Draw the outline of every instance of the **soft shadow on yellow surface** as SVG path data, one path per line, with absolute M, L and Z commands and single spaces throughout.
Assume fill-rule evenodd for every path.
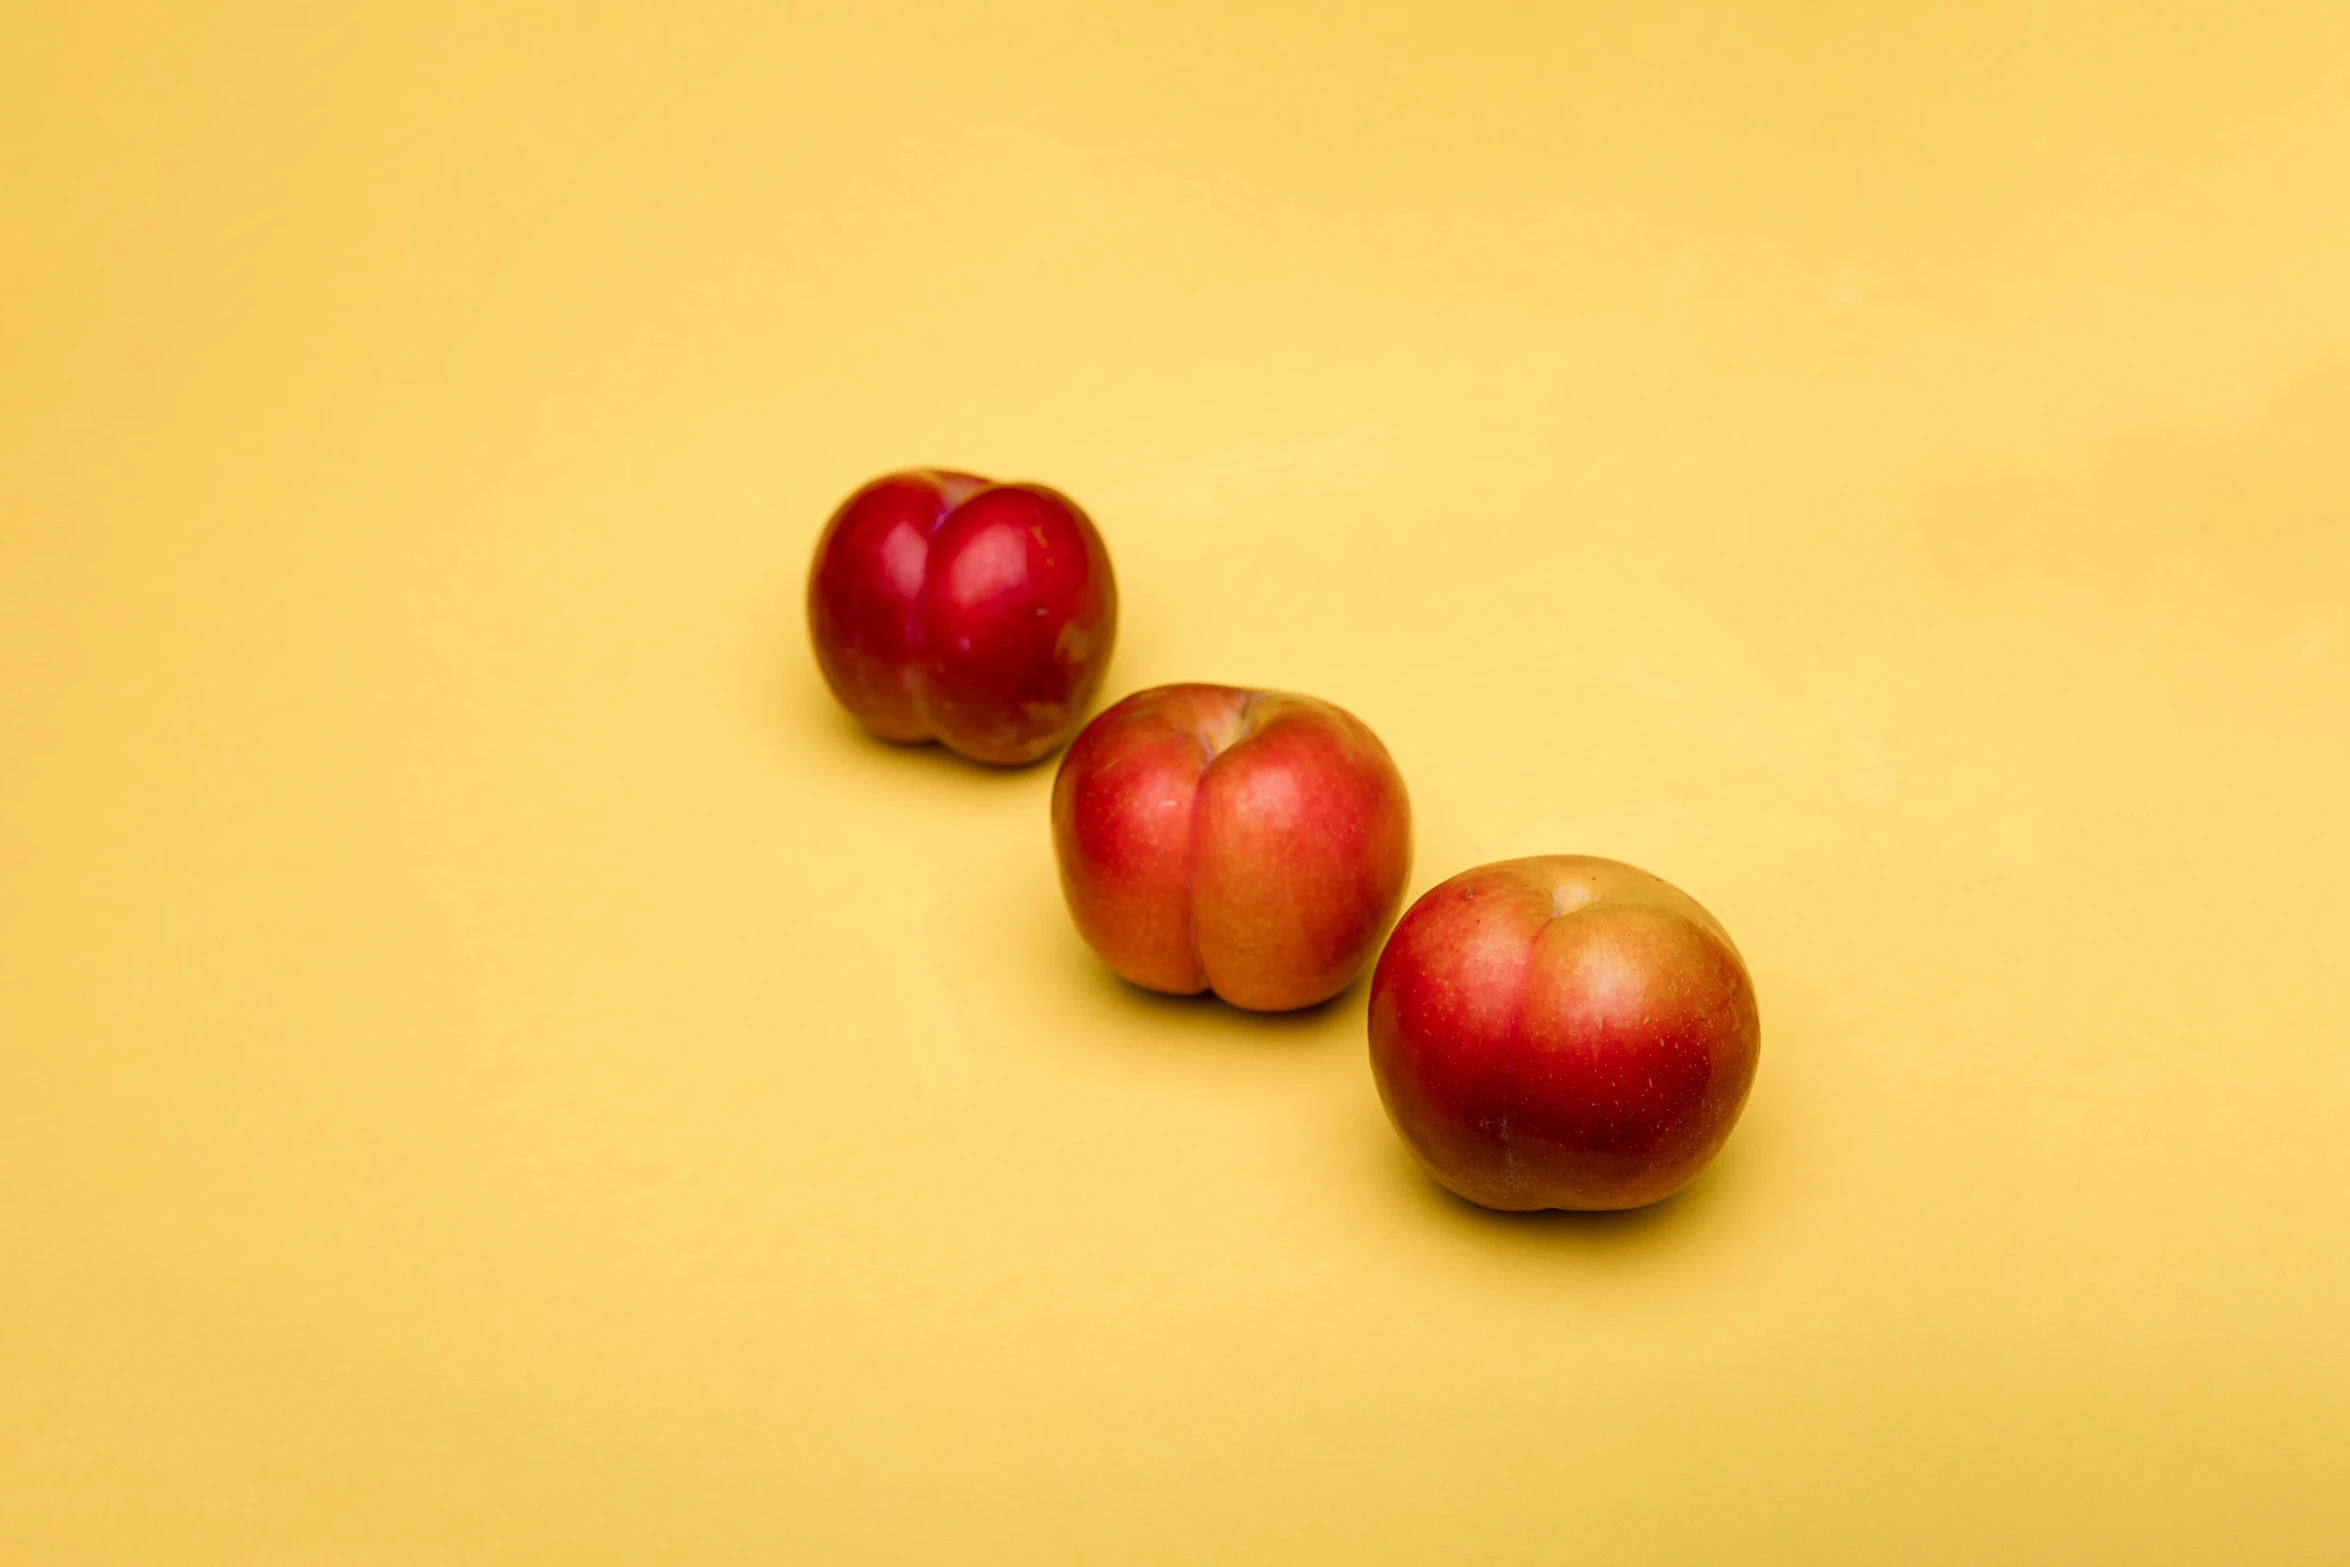
M 1397 1162 L 1413 1179 L 1413 1190 L 1438 1223 L 1457 1226 L 1464 1241 L 1525 1257 L 1561 1256 L 1574 1259 L 1577 1269 L 1634 1262 L 1658 1247 L 1686 1243 L 1691 1232 L 1709 1223 L 1710 1195 L 1723 1181 L 1737 1179 L 1718 1161 L 1688 1186 L 1664 1200 L 1638 1209 L 1602 1212 L 1559 1210 L 1503 1212 L 1485 1208 L 1451 1193 L 1404 1157 Z
M 799 765 L 818 758 L 880 778 L 918 778 L 931 788 L 1017 789 L 1041 777 L 1048 793 L 1061 752 L 1017 768 L 1005 768 L 962 756 L 933 740 L 914 742 L 887 741 L 848 715 L 808 664 L 814 662 L 803 638 L 775 649 L 758 674 L 760 715 L 776 739 L 780 756 Z
M 1086 984 L 1106 1006 L 1121 1013 L 1121 1038 L 1190 1040 L 1201 1039 L 1242 1044 L 1253 1040 L 1282 1049 L 1329 1045 L 1359 1036 L 1369 981 L 1367 973 L 1324 1002 L 1286 1012 L 1260 1012 L 1236 1007 L 1209 992 L 1179 997 L 1127 983 L 1098 960 L 1092 960 Z
M 793 696 L 810 711 L 787 732 L 794 740 L 804 735 L 811 722 L 828 732 L 824 748 L 835 752 L 854 751 L 860 763 L 878 768 L 905 767 L 926 776 L 941 775 L 960 787 L 966 780 L 993 779 L 1006 786 L 1040 772 L 1049 778 L 1057 757 L 1015 767 L 995 765 L 965 757 L 937 742 L 899 742 L 877 736 L 829 700 L 815 701 L 806 690 L 795 690 Z

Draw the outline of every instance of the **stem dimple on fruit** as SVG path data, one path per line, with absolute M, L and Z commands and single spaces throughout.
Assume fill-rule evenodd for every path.
M 1250 714 L 1266 693 L 1253 691 L 1245 694 L 1240 704 L 1221 720 L 1193 731 L 1204 752 L 1204 765 L 1211 765 L 1227 750 L 1246 735 Z
M 1554 888 L 1552 894 L 1552 916 L 1555 919 L 1598 900 L 1598 894 L 1591 887 L 1578 883 L 1565 883 Z

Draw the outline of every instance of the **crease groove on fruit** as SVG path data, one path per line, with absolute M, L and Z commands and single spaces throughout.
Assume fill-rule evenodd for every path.
M 1185 848 L 1183 891 L 1184 939 L 1194 978 L 1202 989 L 1213 989 L 1199 946 L 1196 911 L 1197 872 L 1200 847 L 1200 825 L 1203 812 L 1208 772 L 1215 759 L 1215 752 L 1209 751 L 1195 782 Z M 1206 740 L 1201 736 L 1202 747 L 1206 750 Z
M 1500 1118 L 1497 1138 L 1503 1158 L 1505 1188 L 1514 1194 L 1524 1189 L 1524 1185 L 1510 1132 L 1510 1114 L 1519 1079 L 1525 1040 L 1527 1006 L 1534 976 L 1535 959 L 1546 925 L 1538 928 L 1527 943 L 1519 980 L 1518 993 L 1512 1013 L 1509 1043 L 1504 1056 Z
M 912 598 L 913 612 L 908 640 L 909 659 L 903 669 L 902 683 L 915 716 L 928 740 L 943 741 L 943 735 L 933 716 L 929 700 L 929 606 L 935 578 L 930 569 L 931 543 L 938 528 L 952 508 L 940 508 L 924 537 L 923 576 Z
M 1239 707 L 1221 721 L 1204 725 L 1191 732 L 1203 751 L 1203 770 L 1214 765 L 1223 755 L 1247 736 L 1247 717 L 1264 697 L 1264 692 L 1248 692 Z

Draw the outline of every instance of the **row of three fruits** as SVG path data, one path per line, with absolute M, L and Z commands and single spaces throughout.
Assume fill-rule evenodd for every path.
M 1685 1185 L 1722 1145 L 1744 1104 L 1758 1059 L 1759 1023 L 1751 982 L 1728 932 L 1692 899 L 1658 878 L 1611 860 L 1552 855 L 1486 866 L 1457 875 L 1421 897 L 1388 940 L 1373 977 L 1369 1031 L 1374 1078 L 1392 1121 L 1425 1168 L 1453 1192 L 1490 1207 L 1612 1209 L 1652 1203 Z M 1393 920 L 1410 874 L 1410 821 L 1405 785 L 1380 740 L 1352 714 L 1310 697 L 1197 684 L 1160 687 L 1125 698 L 1078 733 L 1058 771 L 1051 814 L 1062 884 L 1079 931 L 1110 966 L 1133 984 L 1183 995 L 1208 990 L 1251 1010 L 1289 1010 L 1333 997 L 1359 973 Z M 1116 593 L 1107 553 L 1089 518 L 1055 490 L 920 469 L 874 480 L 835 512 L 816 549 L 807 602 L 819 663 L 836 696 L 871 730 L 897 742 L 935 739 L 976 760 L 1008 766 L 1035 761 L 1068 741 L 1101 683 L 1115 635 Z

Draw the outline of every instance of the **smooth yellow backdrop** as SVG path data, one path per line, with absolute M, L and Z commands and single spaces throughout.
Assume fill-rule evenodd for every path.
M 0 1559 L 50 1564 L 1177 1562 L 2342 1562 L 2350 1543 L 2350 11 L 2340 5 L 1824 4 L 457 4 L 14 5 L 0 37 Z M 1051 766 L 1006 775 L 868 742 L 828 703 L 803 644 L 801 579 L 825 513 L 869 474 L 925 461 L 1048 480 L 1082 500 L 1111 541 L 1125 602 L 1110 695 L 1181 677 L 1294 688 L 1342 702 L 1383 734 L 1414 791 L 1418 890 L 1480 860 L 1561 850 L 1628 858 L 1700 897 L 1743 943 L 1766 1023 L 1759 1087 L 1725 1157 L 1680 1199 L 1632 1217 L 1492 1217 L 1432 1190 L 1387 1130 L 1365 1069 L 1362 991 L 1289 1019 L 1136 994 L 1095 965 L 1060 912 L 1045 828 Z

